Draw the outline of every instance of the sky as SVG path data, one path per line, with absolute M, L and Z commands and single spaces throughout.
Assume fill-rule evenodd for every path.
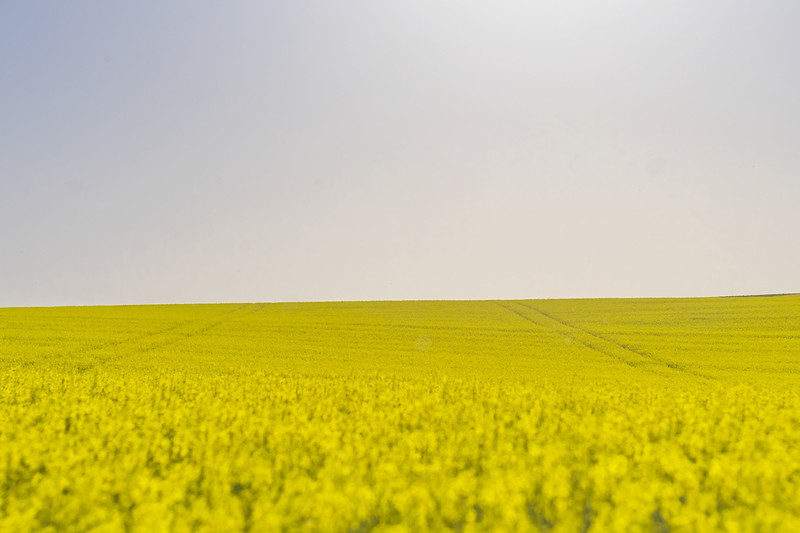
M 2 2 L 0 15 L 0 307 L 201 302 L 696 296 L 799 292 L 800 283 L 800 4 L 793 1 L 495 1 L 113 2 Z

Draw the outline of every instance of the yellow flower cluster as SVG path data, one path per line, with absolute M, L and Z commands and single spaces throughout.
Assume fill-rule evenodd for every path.
M 235 531 L 800 531 L 800 296 L 737 299 L 331 303 L 16 309 L 0 309 L 0 532 Z

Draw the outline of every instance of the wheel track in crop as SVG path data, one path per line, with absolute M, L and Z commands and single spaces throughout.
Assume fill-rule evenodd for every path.
M 574 335 L 564 331 L 563 328 L 558 328 L 550 327 L 535 320 L 529 316 L 507 304 L 497 302 L 499 306 L 527 321 L 537 326 L 550 331 L 555 331 L 571 341 L 575 341 L 589 349 L 598 352 L 619 362 L 635 368 L 635 364 L 617 355 L 604 351 Z M 547 318 L 546 315 L 541 315 Z M 528 308 L 530 310 L 535 310 Z
M 570 327 L 589 335 L 601 341 L 606 342 L 619 348 L 653 361 L 667 367 L 672 370 L 692 374 L 701 378 L 711 380 L 716 380 L 716 377 L 694 370 L 688 368 L 675 362 L 660 358 L 643 350 L 636 349 L 609 338 L 603 336 L 595 332 L 577 326 L 534 307 L 521 303 L 522 306 L 537 312 L 568 327 Z
M 128 357 L 145 353 L 176 344 L 183 340 L 202 335 L 224 323 L 228 322 L 236 316 L 241 316 L 258 312 L 263 308 L 265 304 L 242 304 L 232 310 L 219 315 L 212 320 L 203 324 L 202 326 L 192 329 L 181 335 L 172 336 L 161 342 L 155 343 L 141 349 L 137 349 L 125 355 Z M 243 309 L 247 312 L 240 313 Z
M 588 330 L 581 328 L 542 310 L 521 302 L 509 302 L 503 303 L 497 302 L 500 306 L 534 324 L 557 332 L 563 336 L 605 356 L 632 367 L 660 375 L 665 375 L 659 369 L 691 375 L 707 380 L 714 380 L 714 377 L 685 367 L 676 363 L 664 360 L 643 351 L 632 348 Z M 514 303 L 528 312 L 534 312 L 542 318 L 538 321 L 518 309 L 512 308 Z
M 177 323 L 164 328 L 119 339 L 98 343 L 89 347 L 64 353 L 63 356 L 67 357 L 77 355 L 83 355 L 94 351 L 106 349 L 113 347 L 136 342 L 142 340 L 166 334 L 197 321 L 196 319 L 191 319 L 187 320 L 183 320 Z M 232 310 L 227 311 L 217 316 L 224 316 L 235 313 L 243 308 L 248 304 L 243 304 Z
M 57 359 L 68 364 L 77 357 L 88 357 L 92 362 L 86 361 L 78 364 L 82 372 L 97 365 L 106 363 L 109 359 L 102 354 L 111 348 L 122 347 L 175 332 L 189 325 L 201 323 L 200 327 L 191 329 L 182 335 L 178 334 L 171 336 L 160 342 L 156 342 L 145 347 L 131 350 L 114 358 L 116 360 L 122 357 L 128 357 L 138 354 L 145 353 L 180 342 L 180 340 L 200 335 L 230 320 L 243 309 L 247 309 L 247 314 L 257 312 L 263 308 L 265 304 L 241 304 L 233 309 L 212 317 L 210 321 L 206 320 L 200 321 L 196 319 L 184 320 L 164 328 L 120 339 L 99 343 L 86 348 L 61 354 Z

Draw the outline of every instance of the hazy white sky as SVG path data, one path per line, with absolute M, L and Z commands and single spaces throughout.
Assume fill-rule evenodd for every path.
M 686 296 L 800 291 L 800 31 L 800 3 L 788 1 L 547 1 L 365 1 L 332 2 L 2 2 L 0 16 L 0 306 L 241 301 Z

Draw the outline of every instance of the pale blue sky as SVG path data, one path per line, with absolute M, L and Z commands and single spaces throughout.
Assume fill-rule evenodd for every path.
M 800 291 L 800 31 L 800 5 L 792 1 L 550 2 L 454 1 L 266 2 L 3 2 L 0 14 L 0 306 L 245 301 L 690 296 Z

